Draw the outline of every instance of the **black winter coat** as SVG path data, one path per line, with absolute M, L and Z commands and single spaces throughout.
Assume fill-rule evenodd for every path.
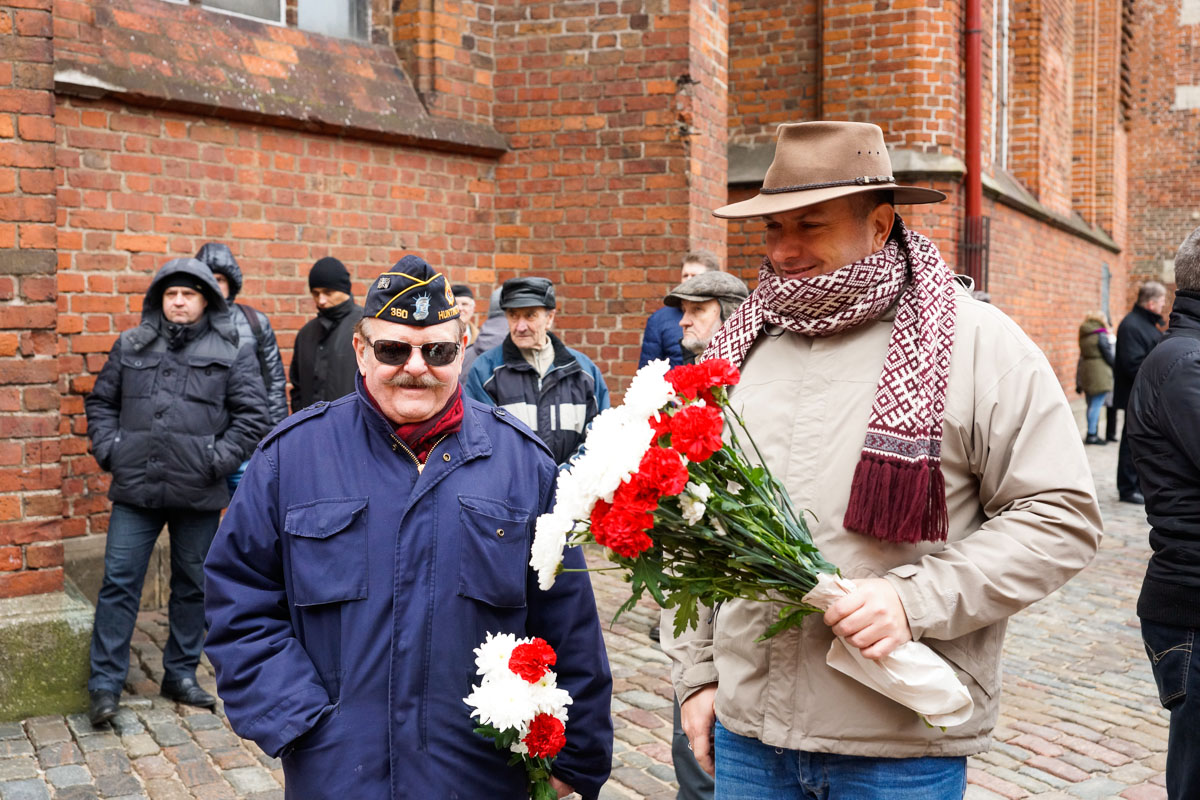
M 1130 313 L 1126 315 L 1118 327 L 1115 360 L 1113 365 L 1114 381 L 1113 406 L 1119 409 L 1126 408 L 1130 391 L 1142 362 L 1163 337 L 1157 326 L 1164 322 L 1161 316 L 1141 306 L 1135 306 Z
M 91 449 L 100 467 L 113 473 L 108 497 L 115 502 L 151 508 L 173 507 L 217 511 L 228 504 L 230 495 L 224 478 L 246 460 L 270 427 L 265 409 L 266 400 L 254 348 L 239 346 L 226 303 L 207 267 L 194 259 L 174 259 L 159 271 L 145 295 L 142 324 L 119 335 L 85 405 Z M 162 317 L 163 279 L 179 272 L 189 273 L 203 285 L 208 305 L 202 318 L 191 326 L 173 326 Z M 169 346 L 174 329 L 176 347 Z
M 1176 296 L 1167 336 L 1144 361 L 1129 398 L 1126 429 L 1140 485 L 1145 496 L 1153 554 L 1149 562 L 1138 605 L 1139 617 L 1178 627 L 1200 627 L 1200 293 L 1182 291 Z
M 362 309 L 350 299 L 305 324 L 297 334 L 289 375 L 291 382 L 291 409 L 294 413 L 319 401 L 332 401 L 355 391 L 355 376 L 359 373 L 352 342 L 354 327 L 362 317 Z

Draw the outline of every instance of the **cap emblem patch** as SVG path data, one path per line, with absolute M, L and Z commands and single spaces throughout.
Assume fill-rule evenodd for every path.
M 426 294 L 415 298 L 414 303 L 414 307 L 413 319 L 420 321 L 428 317 L 429 313 L 431 298 Z

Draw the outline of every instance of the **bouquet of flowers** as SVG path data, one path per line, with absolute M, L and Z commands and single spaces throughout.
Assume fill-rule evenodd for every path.
M 781 602 L 778 617 L 761 633 L 760 641 L 801 624 L 807 614 L 823 612 L 839 597 L 854 591 L 854 584 L 822 557 L 803 518 L 793 507 L 785 489 L 766 467 L 739 415 L 729 406 L 727 389 L 739 380 L 738 370 L 721 358 L 671 369 L 665 361 L 652 362 L 637 372 L 621 406 L 606 410 L 593 421 L 582 452 L 559 477 L 553 510 L 537 520 L 530 562 L 543 589 L 551 587 L 561 567 L 563 547 L 593 542 L 606 548 L 609 559 L 628 574 L 632 596 L 618 609 L 617 616 L 634 606 L 646 591 L 664 608 L 674 608 L 675 636 L 698 624 L 699 608 L 734 599 Z M 973 700 L 950 666 L 924 644 L 909 641 L 880 661 L 866 659 L 850 644 L 836 637 L 825 660 L 830 666 L 916 711 L 931 724 L 946 726 L 964 723 L 973 713 Z M 742 445 L 743 434 L 759 463 L 751 463 Z
M 593 421 L 583 451 L 559 477 L 554 509 L 537 520 L 531 562 L 544 589 L 551 586 L 560 567 L 563 547 L 593 541 L 609 549 L 609 558 L 631 573 L 632 594 L 617 615 L 632 607 L 647 590 L 663 608 L 675 608 L 675 635 L 697 623 L 700 604 L 711 607 L 727 599 L 784 600 L 779 617 L 761 636 L 765 639 L 799 623 L 805 615 L 821 610 L 804 599 L 822 573 L 836 574 L 837 570 L 819 554 L 803 517 L 795 511 L 784 488 L 765 467 L 749 463 L 737 432 L 746 428 L 729 405 L 726 388 L 737 383 L 740 373 L 722 358 L 669 370 L 666 361 L 651 362 L 637 373 L 621 406 L 606 410 Z M 728 422 L 729 442 L 721 440 Z
M 541 638 L 518 638 L 511 634 L 489 634 L 485 641 L 475 649 L 477 672 L 483 679 L 463 701 L 474 710 L 469 714 L 480 721 L 474 732 L 493 740 L 497 749 L 511 751 L 510 766 L 524 762 L 531 800 L 557 800 L 557 792 L 550 783 L 551 763 L 565 744 L 566 707 L 573 701 L 567 691 L 556 686 L 556 673 L 550 669 L 556 662 L 556 652 Z

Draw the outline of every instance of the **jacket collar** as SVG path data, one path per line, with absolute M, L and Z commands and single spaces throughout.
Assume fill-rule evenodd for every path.
M 1139 314 L 1146 319 L 1151 321 L 1156 325 L 1161 325 L 1165 323 L 1164 317 L 1140 305 L 1135 305 L 1132 312 Z
M 532 370 L 532 366 L 527 362 L 509 333 L 502 345 L 503 360 L 507 366 Z M 552 332 L 548 332 L 549 339 L 554 348 L 554 359 L 552 369 L 561 369 L 578 363 L 560 339 Z
M 1200 293 L 1194 292 L 1178 292 L 1174 300 L 1170 320 L 1170 329 L 1181 329 L 1200 330 Z

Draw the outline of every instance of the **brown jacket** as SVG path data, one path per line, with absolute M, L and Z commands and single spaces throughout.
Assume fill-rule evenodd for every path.
M 950 373 L 942 452 L 950 526 L 949 543 L 890 544 L 844 529 L 841 525 L 893 321 L 884 318 L 836 336 L 815 339 L 788 333 L 759 337 L 743 365 L 743 377 L 732 396 L 771 470 L 785 484 L 796 507 L 811 510 L 810 526 L 821 552 L 849 578 L 885 576 L 900 595 L 914 635 L 954 664 L 977 704 L 969 722 L 944 731 L 926 726 L 916 714 L 825 666 L 832 635 L 819 616 L 762 644 L 754 641 L 777 615 L 776 603 L 727 602 L 710 622 L 672 642 L 664 619 L 664 647 L 675 661 L 674 684 L 681 700 L 703 685 L 717 682 L 716 714 L 725 728 L 776 747 L 869 756 L 967 755 L 985 750 L 998 713 L 1002 643 L 1008 616 L 1051 593 L 1090 562 L 1098 546 L 1102 526 L 1093 481 L 1072 414 L 1059 383 L 1042 353 L 1005 314 L 959 290 L 957 324 Z

